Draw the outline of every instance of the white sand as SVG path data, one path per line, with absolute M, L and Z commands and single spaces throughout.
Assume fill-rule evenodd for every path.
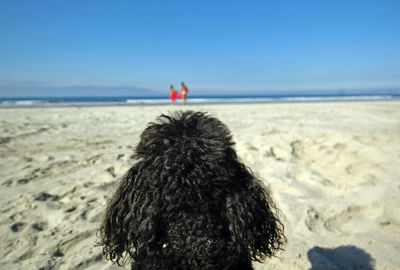
M 239 156 L 258 175 L 268 183 L 282 212 L 288 242 L 286 250 L 264 264 L 253 264 L 259 269 L 400 269 L 400 102 L 321 103 L 190 106 L 110 107 L 0 109 L 0 269 L 120 269 L 101 258 L 101 247 L 95 246 L 96 233 L 106 201 L 111 195 L 118 180 L 131 165 L 130 157 L 143 129 L 160 114 L 179 109 L 206 110 L 227 124 L 233 134 Z

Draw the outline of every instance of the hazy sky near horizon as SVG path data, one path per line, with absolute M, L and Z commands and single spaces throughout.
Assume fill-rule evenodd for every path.
M 129 93 L 129 89 L 139 88 L 163 92 L 173 83 L 178 88 L 181 81 L 185 81 L 194 94 L 220 93 L 241 94 L 249 92 L 262 93 L 269 91 L 315 89 L 321 90 L 366 88 L 371 89 L 400 88 L 400 1 L 337 0 L 333 1 L 207 1 L 142 0 L 122 1 L 34 1 L 0 1 L 0 96 L 49 95 L 65 95 L 62 91 L 76 87 L 84 94 L 107 95 Z

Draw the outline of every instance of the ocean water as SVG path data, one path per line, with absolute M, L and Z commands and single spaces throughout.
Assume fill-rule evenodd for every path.
M 62 107 L 103 106 L 135 106 L 158 105 L 168 105 L 172 103 L 168 97 L 134 97 L 127 96 L 123 97 L 46 97 L 0 98 L 0 108 L 12 108 L 35 107 Z M 187 104 L 199 105 L 200 104 L 240 104 L 263 103 L 281 103 L 300 102 L 349 101 L 362 101 L 385 100 L 391 100 L 400 99 L 400 94 L 384 94 L 376 95 L 372 94 L 364 95 L 298 95 L 272 96 L 193 96 L 195 97 L 188 96 Z M 176 100 L 177 105 L 182 104 L 182 100 Z

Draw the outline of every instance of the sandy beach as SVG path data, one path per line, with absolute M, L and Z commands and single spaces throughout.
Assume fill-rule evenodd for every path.
M 253 263 L 256 269 L 400 269 L 400 101 L 383 101 L 379 102 L 308 103 L 219 105 L 42 108 L 0 109 L 0 269 L 123 269 L 104 261 L 100 247 L 96 246 L 96 233 L 107 201 L 112 194 L 120 178 L 132 164 L 132 153 L 143 129 L 160 114 L 184 109 L 205 111 L 217 117 L 231 129 L 239 157 L 269 186 L 280 209 L 288 242 L 285 250 L 263 264 Z

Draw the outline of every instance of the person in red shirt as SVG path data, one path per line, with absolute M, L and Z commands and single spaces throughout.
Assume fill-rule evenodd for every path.
M 178 93 L 174 88 L 172 84 L 170 87 L 169 93 L 172 104 L 174 104 L 176 100 L 178 97 Z
M 186 98 L 188 91 L 188 89 L 186 85 L 182 82 L 181 84 L 181 88 L 179 96 L 183 101 L 184 106 L 186 103 Z

